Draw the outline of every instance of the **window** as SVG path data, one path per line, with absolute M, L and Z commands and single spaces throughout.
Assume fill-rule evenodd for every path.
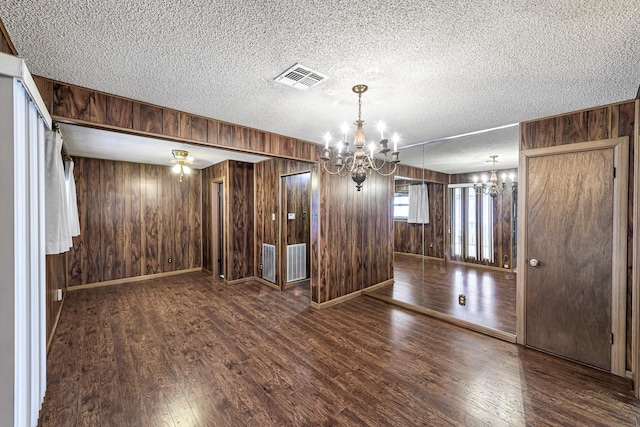
M 494 263 L 494 228 L 493 221 L 494 199 L 486 194 L 477 194 L 473 187 L 460 187 L 451 187 L 451 254 L 454 259 L 467 260 L 477 260 L 486 261 L 490 263 Z
M 394 193 L 394 206 L 393 211 L 394 219 L 407 219 L 409 211 L 409 199 L 407 191 L 400 191 Z
M 453 216 L 451 233 L 452 245 L 453 246 L 452 251 L 453 256 L 462 257 L 463 255 L 462 247 L 463 243 L 462 214 L 462 188 L 452 188 L 452 205 L 453 203 L 452 212 Z

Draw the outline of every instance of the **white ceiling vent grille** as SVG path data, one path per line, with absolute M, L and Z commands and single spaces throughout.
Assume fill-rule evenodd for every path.
M 274 79 L 276 81 L 302 90 L 306 90 L 320 83 L 328 78 L 328 77 L 309 68 L 298 63 L 297 63 Z

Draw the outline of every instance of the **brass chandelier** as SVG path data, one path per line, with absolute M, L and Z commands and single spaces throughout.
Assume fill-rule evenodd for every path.
M 378 127 L 381 132 L 381 137 L 378 154 L 384 154 L 384 159 L 377 159 L 373 156 L 375 148 L 372 142 L 369 154 L 365 149 L 366 141 L 363 126 L 366 122 L 362 120 L 361 108 L 362 102 L 361 103 L 362 94 L 368 90 L 367 85 L 360 84 L 353 87 L 352 91 L 358 95 L 358 120 L 353 122 L 357 126 L 354 138 L 355 152 L 349 151 L 349 144 L 347 140 L 347 129 L 343 126 L 343 140 L 338 143 L 334 166 L 338 169 L 333 171 L 328 168 L 327 164 L 331 159 L 331 149 L 329 145 L 331 138 L 329 134 L 325 137 L 325 146 L 320 157 L 323 162 L 324 169 L 331 175 L 336 175 L 345 176 L 350 173 L 358 191 L 361 191 L 362 185 L 367 176 L 367 172 L 374 171 L 383 176 L 389 176 L 394 174 L 399 161 L 399 153 L 397 149 L 397 145 L 398 139 L 396 134 L 393 139 L 394 147 L 391 156 L 391 160 L 387 160 L 387 155 L 391 150 L 388 146 L 388 140 L 383 137 L 384 126 Z M 381 171 L 387 163 L 393 164 L 393 168 L 388 174 Z
M 496 166 L 495 167 L 497 155 L 490 156 L 492 164 L 492 169 L 489 178 L 485 176 L 480 177 L 481 182 L 479 183 L 477 175 L 473 177 L 473 186 L 477 194 L 488 194 L 490 197 L 495 199 L 499 194 L 503 194 L 506 188 L 507 176 L 506 174 L 502 174 L 502 180 L 501 184 L 498 180 Z M 517 185 L 515 181 L 515 174 L 508 175 L 511 182 L 510 187 L 512 191 Z

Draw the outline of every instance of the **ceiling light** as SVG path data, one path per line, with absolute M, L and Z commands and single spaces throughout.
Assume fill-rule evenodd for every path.
M 498 180 L 496 167 L 495 166 L 497 155 L 490 156 L 492 164 L 492 169 L 489 178 L 485 176 L 480 177 L 480 183 L 477 176 L 473 176 L 473 185 L 477 194 L 487 194 L 491 197 L 494 198 L 503 193 L 506 187 L 507 175 L 503 173 L 501 184 Z M 510 174 L 508 178 L 511 180 L 511 190 L 518 186 L 516 181 L 515 183 L 515 174 Z
M 361 110 L 362 101 L 361 103 L 362 94 L 367 91 L 368 87 L 363 84 L 353 86 L 352 90 L 358 95 L 358 119 L 354 123 L 356 126 L 356 131 L 354 137 L 354 142 L 355 152 L 349 152 L 349 144 L 347 140 L 347 128 L 344 124 L 342 128 L 343 136 L 343 140 L 338 142 L 334 166 L 337 167 L 337 171 L 331 171 L 327 166 L 327 162 L 331 160 L 331 154 L 332 150 L 328 147 L 332 137 L 328 132 L 325 136 L 325 147 L 322 152 L 321 158 L 324 168 L 329 174 L 345 176 L 350 173 L 358 191 L 362 189 L 362 184 L 366 178 L 367 172 L 372 170 L 383 176 L 389 176 L 395 173 L 396 167 L 399 162 L 399 153 L 397 149 L 398 138 L 397 134 L 393 137 L 394 147 L 391 156 L 391 161 L 387 160 L 387 154 L 392 150 L 388 148 L 388 140 L 384 138 L 384 134 L 385 126 L 381 123 L 377 126 L 381 136 L 379 153 L 384 154 L 385 158 L 380 160 L 381 164 L 374 158 L 374 152 L 375 146 L 371 146 L 370 155 L 365 152 L 366 139 L 363 128 L 365 123 L 362 119 Z M 393 164 L 393 170 L 388 173 L 383 173 L 382 170 L 387 163 Z
M 175 164 L 172 168 L 172 172 L 180 175 L 180 183 L 182 181 L 184 174 L 190 174 L 191 169 L 188 165 L 193 163 L 193 158 L 188 156 L 188 151 L 175 149 L 171 151 L 174 158 L 169 161 Z

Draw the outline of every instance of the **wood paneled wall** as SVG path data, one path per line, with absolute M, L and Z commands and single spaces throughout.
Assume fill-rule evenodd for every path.
M 314 162 L 318 160 L 320 145 L 250 128 L 129 99 L 36 76 L 34 79 L 46 105 L 55 120 L 82 124 L 139 135 L 154 136 L 232 150 L 255 153 Z
M 429 206 L 430 222 L 427 224 L 411 224 L 404 220 L 394 220 L 394 251 L 398 252 L 422 255 L 444 259 L 445 248 L 444 247 L 444 197 L 445 185 L 439 183 L 427 182 L 427 186 L 429 198 Z M 408 180 L 396 179 L 394 188 L 406 190 L 408 185 L 416 184 L 416 180 Z
M 392 210 L 394 185 L 392 176 L 384 177 L 374 173 L 370 174 L 365 181 L 361 192 L 357 191 L 354 183 L 350 178 L 327 174 L 322 167 L 315 165 L 312 175 L 312 280 L 311 285 L 313 302 L 320 304 L 354 293 L 371 286 L 393 278 L 393 221 Z
M 511 268 L 515 268 L 511 260 L 512 254 L 512 222 L 511 224 L 513 195 L 510 189 L 510 180 L 503 194 L 497 196 L 494 201 L 493 210 L 493 221 L 494 263 L 488 263 L 487 261 L 472 259 L 459 259 L 451 256 L 451 251 L 449 245 L 445 249 L 448 258 L 458 261 L 463 261 L 469 263 L 488 265 L 501 268 L 506 264 Z M 473 177 L 484 174 L 482 172 L 476 173 L 455 174 L 449 175 L 450 184 L 456 184 L 469 183 L 473 182 Z M 498 179 L 505 173 L 508 177 L 511 173 L 517 176 L 517 169 L 504 169 L 497 171 Z M 451 196 L 450 191 L 446 192 L 446 212 L 450 212 Z M 450 215 L 447 215 L 447 229 L 450 229 Z
M 17 51 L 11 40 L 5 27 L 0 19 L 0 52 L 16 56 L 18 55 Z
M 229 188 L 227 200 L 229 201 L 229 217 L 228 238 L 230 243 L 229 266 L 229 280 L 238 280 L 254 276 L 254 207 L 254 165 L 250 163 L 239 162 L 229 160 L 228 164 Z
M 67 253 L 62 253 L 53 255 L 46 255 L 46 322 L 47 352 L 54 332 L 57 320 L 63 305 L 63 301 L 55 301 L 55 294 L 58 289 L 62 290 L 64 299 L 67 289 Z
M 255 213 L 254 217 L 255 233 L 255 261 L 254 273 L 255 277 L 263 277 L 259 267 L 263 262 L 262 257 L 262 243 L 276 245 L 276 253 L 281 253 L 281 245 L 279 240 L 280 232 L 280 223 L 279 219 L 281 215 L 280 204 L 280 183 L 281 176 L 300 172 L 311 171 L 312 163 L 280 159 L 271 159 L 254 164 L 255 180 Z M 280 273 L 279 256 L 276 260 L 276 284 L 281 287 L 283 283 Z M 272 214 L 276 219 L 272 221 Z
M 421 180 L 438 183 L 447 184 L 448 182 L 448 175 L 444 173 L 434 171 L 427 169 L 418 168 L 411 166 L 406 165 L 399 163 L 396 170 L 395 176 L 399 178 L 409 178 L 415 180 Z
M 202 263 L 201 255 L 201 174 L 196 169 L 192 175 L 185 175 L 182 184 L 169 167 L 84 158 L 79 157 L 75 159 L 74 173 L 76 182 L 81 235 L 74 239 L 74 245 L 69 254 L 69 287 L 200 267 Z
M 627 296 L 627 306 L 626 311 L 627 325 L 626 344 L 627 342 L 626 360 L 627 370 L 631 370 L 632 353 L 631 349 L 632 335 L 631 331 L 632 321 L 632 263 L 634 231 L 633 227 L 634 209 L 633 202 L 634 180 L 634 167 L 635 125 L 636 101 L 628 101 L 565 114 L 532 121 L 520 123 L 520 150 L 550 147 L 560 145 L 600 140 L 628 136 L 630 144 L 629 163 L 629 188 L 628 227 Z

